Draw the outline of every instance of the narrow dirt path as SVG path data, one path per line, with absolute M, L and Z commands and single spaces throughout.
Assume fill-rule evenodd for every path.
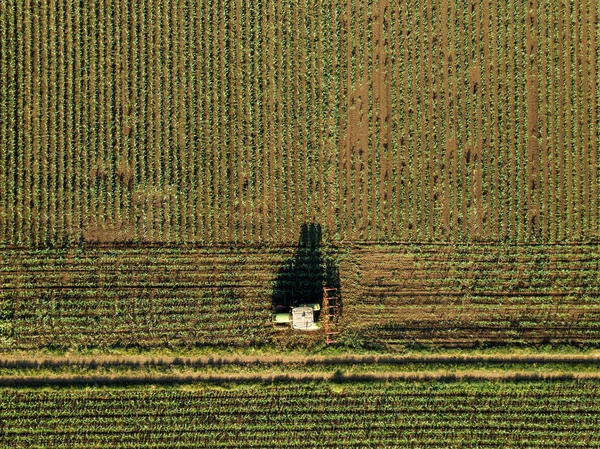
M 325 365 L 392 364 L 400 365 L 417 364 L 484 364 L 497 365 L 514 363 L 525 364 L 600 364 L 600 352 L 588 354 L 510 354 L 488 355 L 392 355 L 342 355 L 338 356 L 300 355 L 262 355 L 258 356 L 236 355 L 221 355 L 196 357 L 103 355 L 90 357 L 84 356 L 54 356 L 26 357 L 15 355 L 0 356 L 0 368 L 47 368 L 72 366 L 87 367 L 102 367 L 121 366 L 125 367 L 180 366 L 201 367 L 235 365 L 266 365 L 270 366 L 285 365 Z

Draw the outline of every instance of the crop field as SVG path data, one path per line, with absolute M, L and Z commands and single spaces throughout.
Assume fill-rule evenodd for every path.
M 0 97 L 0 240 L 3 259 L 0 336 L 10 347 L 142 345 L 269 342 L 271 332 L 263 328 L 283 254 L 298 242 L 303 225 L 319 226 L 319 240 L 348 256 L 340 267 L 348 317 L 360 317 L 354 338 L 402 344 L 427 342 L 452 345 L 552 343 L 596 344 L 598 336 L 598 140 L 598 14 L 595 2 L 388 1 L 226 1 L 217 8 L 194 0 L 129 2 L 113 0 L 82 5 L 67 1 L 41 3 L 27 0 L 1 4 Z M 160 248 L 166 245 L 183 249 L 141 256 L 146 246 Z M 52 250 L 76 252 L 76 256 L 53 256 Z M 347 248 L 361 243 L 368 243 L 355 252 Z
M 293 257 L 298 248 L 124 248 L 32 251 L 6 250 L 0 259 L 0 333 L 4 349 L 33 350 L 46 348 L 177 347 L 199 346 L 216 348 L 322 344 L 322 335 L 292 335 L 291 331 L 276 332 L 269 323 L 273 296 L 310 295 L 323 282 L 319 264 L 329 251 L 329 259 L 337 262 L 344 310 L 338 326 L 343 342 L 367 346 L 376 345 L 395 350 L 416 345 L 435 347 L 521 346 L 566 345 L 597 348 L 600 342 L 600 255 L 598 245 L 455 245 L 354 245 L 341 248 L 309 248 Z M 282 271 L 292 260 L 296 271 Z
M 597 0 L 96 0 L 0 0 L 0 447 L 532 447 L 599 447 L 600 247 L 600 8 Z M 303 332 L 272 324 L 272 311 L 309 303 L 325 331 Z M 337 289 L 335 320 L 323 303 L 324 286 Z M 329 362 L 311 360 L 322 352 Z
M 336 252 L 347 317 L 355 324 L 351 339 L 379 344 L 426 344 L 458 346 L 543 343 L 596 344 L 598 339 L 599 135 L 598 14 L 595 1 L 355 1 L 224 1 L 216 9 L 207 1 L 106 1 L 83 5 L 68 1 L 38 2 L 23 0 L 0 4 L 1 41 L 0 62 L 0 242 L 1 246 L 0 339 L 8 348 L 181 344 L 250 345 L 272 341 L 271 329 L 264 329 L 273 294 L 298 289 L 279 277 L 285 259 L 302 240 L 303 226 L 319 226 L 319 244 Z M 291 276 L 314 278 L 310 267 Z
M 221 447 L 225 448 L 384 447 L 388 448 L 515 447 L 591 448 L 600 445 L 600 392 L 598 381 L 506 382 L 415 382 L 396 381 L 388 383 L 318 383 L 258 385 L 242 385 L 232 389 L 205 387 L 106 388 L 100 387 L 45 390 L 3 388 L 0 392 L 0 443 L 5 447 L 61 447 L 70 448 L 131 447 L 148 448 Z
M 375 342 L 403 347 L 412 343 L 446 347 L 503 346 L 559 344 L 597 347 L 600 343 L 600 256 L 598 245 L 584 246 L 441 245 L 365 247 L 355 250 L 356 288 L 350 284 L 345 308 L 358 325 L 349 324 L 345 332 L 358 334 L 363 342 Z
M 2 27 L 0 61 L 0 149 L 0 241 L 8 245 L 60 245 L 74 241 L 220 242 L 294 244 L 302 223 L 317 222 L 337 241 L 421 242 L 426 241 L 554 242 L 597 241 L 599 235 L 598 118 L 600 100 L 598 7 L 596 1 L 384 0 L 296 0 L 292 2 L 225 0 L 217 7 L 205 0 L 70 2 L 2 1 L 0 16 Z

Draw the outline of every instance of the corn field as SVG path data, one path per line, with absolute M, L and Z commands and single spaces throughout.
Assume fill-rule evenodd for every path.
M 0 435 L 0 443 L 13 447 L 95 448 L 108 447 L 171 448 L 176 447 L 270 448 L 335 447 L 362 448 L 366 447 L 431 448 L 466 447 L 541 447 L 590 448 L 600 445 L 598 429 L 599 391 L 598 381 L 570 381 L 517 383 L 439 382 L 424 383 L 395 381 L 388 384 L 383 383 L 242 385 L 231 390 L 207 386 L 193 389 L 156 387 L 152 389 L 103 387 L 45 390 L 2 389 L 0 417 L 5 429 Z
M 600 447 L 598 361 L 593 355 L 567 352 L 600 348 L 600 14 L 597 0 L 135 0 L 1 0 L 0 13 L 0 446 L 73 448 L 464 447 Z M 272 312 L 283 305 L 321 302 L 324 285 L 336 290 L 336 334 L 274 329 Z M 337 356 L 355 350 L 393 361 L 337 364 L 305 359 L 319 352 Z M 232 366 L 220 366 L 212 356 L 229 354 Z M 209 357 L 193 367 L 179 357 Z M 440 351 L 441 364 L 419 352 Z M 236 358 L 239 354 L 258 357 L 252 364 Z M 572 365 L 556 362 L 558 349 Z M 413 362 L 393 362 L 402 353 Z M 507 354 L 494 360 L 494 347 Z
M 596 1 L 494 1 L 296 0 L 291 2 L 226 0 L 215 7 L 212 2 L 187 0 L 91 2 L 11 0 L 0 5 L 1 40 L 0 63 L 0 149 L 0 241 L 9 246 L 33 245 L 43 247 L 80 241 L 93 242 L 253 243 L 292 244 L 302 223 L 319 221 L 335 241 L 420 242 L 472 241 L 530 243 L 597 241 L 599 228 L 598 125 L 598 15 Z

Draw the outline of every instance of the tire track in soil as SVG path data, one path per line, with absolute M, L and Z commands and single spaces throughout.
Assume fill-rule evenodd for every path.
M 429 157 L 427 158 L 428 174 L 428 178 L 426 178 L 427 200 L 428 208 L 424 211 L 427 233 L 426 238 L 430 240 L 438 237 L 434 234 L 435 224 L 437 220 L 435 207 L 438 195 L 437 191 L 438 171 L 438 162 L 439 158 L 434 141 L 439 139 L 435 131 L 435 122 L 434 105 L 437 101 L 436 93 L 436 86 L 434 83 L 434 75 L 437 70 L 438 59 L 433 57 L 434 48 L 437 41 L 437 37 L 434 30 L 436 25 L 433 6 L 433 0 L 428 0 L 426 9 L 427 13 L 426 20 L 428 26 L 423 36 L 426 41 L 427 66 L 426 78 L 428 87 L 426 104 L 428 104 L 427 112 L 423 115 L 426 122 L 426 143 Z
M 412 89 L 412 76 L 403 76 L 400 64 L 398 64 L 396 79 L 402 79 L 402 83 L 404 96 L 403 100 L 404 106 L 404 127 L 402 136 L 399 143 L 399 153 L 397 170 L 401 177 L 402 195 L 398 194 L 398 213 L 401 218 L 402 241 L 406 241 L 410 240 L 410 224 L 411 220 L 410 215 L 410 191 L 411 187 L 410 176 L 410 118 L 411 112 L 409 94 Z M 400 33 L 404 33 L 403 46 L 403 66 L 406 68 L 410 67 L 410 54 L 409 43 L 411 31 L 411 25 L 408 7 L 406 4 L 402 9 L 401 19 L 398 28 Z M 406 20 L 406 29 L 400 26 Z
M 589 42 L 588 68 L 589 73 L 587 90 L 589 98 L 589 115 L 590 119 L 585 130 L 588 137 L 588 150 L 590 171 L 589 198 L 590 203 L 589 222 L 589 231 L 588 235 L 592 238 L 598 239 L 597 225 L 598 211 L 598 204 L 597 191 L 598 187 L 597 166 L 597 150 L 594 144 L 599 138 L 597 134 L 600 129 L 592 124 L 596 123 L 596 90 L 597 76 L 595 58 L 596 60 L 596 31 L 594 27 L 597 20 L 595 8 L 595 2 L 589 2 L 588 30 L 587 30 Z
M 450 49 L 450 54 L 452 59 L 449 63 L 451 67 L 451 74 L 452 82 L 450 108 L 452 111 L 453 121 L 453 131 L 447 147 L 452 163 L 452 180 L 451 184 L 453 194 L 451 224 L 451 232 L 452 238 L 457 239 L 462 235 L 458 219 L 459 211 L 460 181 L 458 174 L 459 161 L 458 144 L 459 118 L 459 101 L 458 86 L 457 65 L 458 61 L 457 40 L 455 26 L 450 26 L 450 37 L 449 41 Z M 450 1 L 450 25 L 456 24 L 456 9 L 454 4 Z
M 590 161 L 588 131 L 588 126 L 587 119 L 590 115 L 589 104 L 590 106 L 589 91 L 589 55 L 590 49 L 594 50 L 589 43 L 587 24 L 589 20 L 589 15 L 586 5 L 593 3 L 593 1 L 582 1 L 581 6 L 581 21 L 580 48 L 582 52 L 580 55 L 582 79 L 581 87 L 582 91 L 581 110 L 580 108 L 581 116 L 582 159 L 580 162 L 583 169 L 583 184 L 582 201 L 583 211 L 582 222 L 583 226 L 582 233 L 582 237 L 590 237 L 590 213 L 592 206 L 590 203 Z
M 536 66 L 537 58 L 537 48 L 536 23 L 537 7 L 536 0 L 529 0 L 529 11 L 526 16 L 525 48 L 528 61 L 526 84 L 527 114 L 527 186 L 525 190 L 526 200 L 526 207 L 528 214 L 528 230 L 536 236 L 539 226 L 539 207 L 536 192 L 540 188 L 538 176 L 539 170 L 539 165 L 538 161 L 539 155 L 538 142 L 537 137 L 539 133 L 538 112 L 538 74 Z
M 379 133 L 375 138 L 379 157 L 376 156 L 378 165 L 377 175 L 379 182 L 379 189 L 373 197 L 374 209 L 373 217 L 374 223 L 378 223 L 378 218 L 388 217 L 388 197 L 389 165 L 387 150 L 389 143 L 389 132 L 387 128 L 389 124 L 389 99 L 390 86 L 387 74 L 387 54 L 385 47 L 387 40 L 386 32 L 384 28 L 385 16 L 389 6 L 387 0 L 383 0 L 374 6 L 373 21 L 372 55 L 373 65 L 373 107 L 374 133 Z M 389 220 L 385 219 L 383 225 L 377 225 L 376 238 L 379 239 L 383 231 L 389 234 L 390 230 L 388 224 Z M 377 182 L 372 182 L 373 187 L 377 187 Z
M 568 234 L 568 227 L 570 216 L 570 207 L 568 195 L 565 191 L 569 189 L 569 183 L 566 181 L 567 177 L 565 173 L 568 158 L 565 154 L 567 146 L 568 132 L 570 121 L 567 110 L 569 94 L 568 81 L 569 72 L 567 63 L 569 47 L 566 33 L 564 20 L 566 16 L 566 12 L 563 13 L 563 18 L 559 17 L 563 9 L 568 10 L 568 4 L 558 8 L 557 24 L 559 32 L 558 47 L 557 51 L 560 70 L 559 81 L 557 88 L 559 100 L 558 105 L 559 111 L 559 121 L 557 129 L 557 141 L 559 182 L 559 208 L 558 217 L 559 225 L 558 239 L 563 240 Z
M 539 5 L 539 18 L 540 42 L 538 55 L 539 55 L 538 61 L 539 71 L 542 81 L 540 85 L 539 97 L 541 113 L 538 118 L 539 122 L 539 150 L 541 169 L 541 175 L 538 188 L 540 192 L 539 200 L 540 202 L 539 208 L 540 234 L 543 239 L 547 240 L 549 237 L 549 219 L 550 215 L 549 206 L 551 188 L 549 184 L 548 155 L 548 127 L 547 116 L 549 109 L 549 104 L 547 94 L 548 76 L 547 72 L 548 68 L 547 59 L 547 42 L 544 35 L 547 26 L 546 7 L 544 0 Z
M 450 7 L 447 0 L 442 0 L 440 11 L 441 18 L 439 28 L 439 34 L 442 77 L 441 78 L 444 88 L 441 89 L 439 94 L 443 103 L 443 108 L 441 116 L 441 121 L 444 131 L 440 136 L 442 138 L 440 148 L 440 156 L 441 160 L 440 171 L 442 185 L 441 198 L 441 240 L 448 240 L 450 237 L 450 182 L 451 170 L 449 145 L 450 137 L 450 108 L 449 75 L 450 71 L 451 55 L 448 43 L 448 28 L 447 24 L 448 20 Z
M 418 160 L 415 166 L 415 184 L 417 191 L 415 191 L 415 199 L 418 195 L 419 201 L 415 205 L 415 211 L 416 239 L 423 241 L 428 240 L 426 225 L 426 212 L 428 209 L 428 201 L 426 200 L 427 180 L 429 173 L 427 166 L 427 159 L 426 155 L 428 152 L 426 130 L 427 125 L 426 120 L 426 100 L 427 91 L 426 72 L 429 66 L 426 57 L 426 35 L 425 24 L 428 20 L 426 8 L 422 7 L 419 12 L 419 19 L 418 40 L 419 50 L 417 51 L 418 57 L 419 86 L 418 91 L 417 100 L 414 106 L 417 112 L 415 116 L 415 128 L 419 136 L 417 145 L 419 149 L 417 155 Z

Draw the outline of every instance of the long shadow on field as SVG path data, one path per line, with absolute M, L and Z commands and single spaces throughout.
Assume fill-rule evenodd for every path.
M 341 290 L 338 264 L 330 255 L 326 254 L 322 246 L 322 232 L 321 225 L 316 223 L 309 223 L 301 225 L 299 240 L 295 256 L 287 260 L 279 271 L 273 289 L 272 304 L 274 309 L 280 306 L 293 307 L 305 303 L 318 303 L 322 306 L 323 286 L 337 288 L 341 307 Z

